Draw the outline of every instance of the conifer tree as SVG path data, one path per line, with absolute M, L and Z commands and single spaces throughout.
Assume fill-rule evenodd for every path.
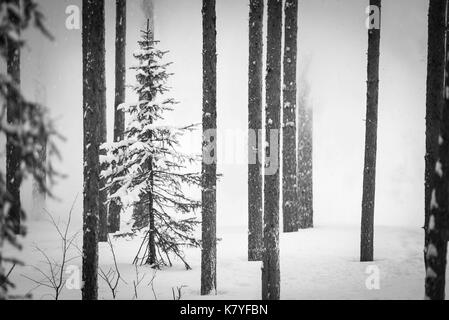
M 25 175 L 32 175 L 39 187 L 50 195 L 48 186 L 41 177 L 47 176 L 52 183 L 55 174 L 50 161 L 43 163 L 39 158 L 42 140 L 48 141 L 47 145 L 49 154 L 58 153 L 52 139 L 56 134 L 44 106 L 31 102 L 24 97 L 17 82 L 1 70 L 0 75 L 0 101 L 14 101 L 14 115 L 19 116 L 12 121 L 8 121 L 11 115 L 6 115 L 12 106 L 0 104 L 0 133 L 6 137 L 10 144 L 14 145 L 17 156 L 18 166 L 14 174 L 16 181 L 21 181 Z M 18 50 L 26 44 L 20 37 L 20 34 L 31 27 L 36 27 L 47 37 L 52 38 L 43 24 L 43 15 L 37 3 L 32 0 L 15 1 L 15 0 L 1 2 L 0 11 L 0 57 L 6 61 L 10 54 L 17 55 L 12 50 Z M 11 211 L 18 202 L 17 195 L 7 191 L 7 175 L 4 170 L 0 170 L 0 300 L 8 299 L 8 290 L 15 286 L 8 277 L 7 270 L 11 270 L 11 266 L 21 262 L 12 256 L 12 250 L 8 249 L 8 255 L 3 250 L 5 245 L 20 249 L 20 242 L 16 234 L 17 230 L 17 220 L 11 218 Z M 26 235 L 23 223 L 18 230 L 20 235 Z M 19 217 L 24 217 L 23 209 L 19 208 Z M 21 113 L 16 113 L 17 108 Z
M 20 186 L 22 182 L 19 174 L 21 157 L 20 152 L 20 147 L 15 144 L 11 136 L 7 136 L 6 149 L 6 178 L 7 190 L 14 200 L 9 213 L 9 217 L 15 226 L 15 233 L 20 235 L 21 231 L 20 225 L 21 221 L 21 207 Z M 7 44 L 7 73 L 16 87 L 20 89 L 21 79 L 21 57 L 20 42 L 10 40 Z M 21 106 L 18 100 L 18 97 L 14 95 L 9 95 L 7 98 L 7 120 L 9 124 L 20 125 L 22 114 Z M 20 16 L 11 15 L 11 23 L 16 24 L 20 21 Z M 19 0 L 14 0 L 9 3 L 21 10 L 20 4 Z M 18 30 L 18 35 L 20 39 L 20 30 Z
M 121 203 L 131 205 L 139 204 L 139 208 L 147 206 L 148 210 L 132 210 L 132 218 L 128 221 L 129 231 L 122 230 L 118 236 L 126 237 L 143 236 L 142 244 L 134 260 L 134 264 L 148 264 L 155 268 L 166 265 L 172 266 L 171 255 L 183 261 L 187 269 L 191 269 L 184 257 L 183 248 L 191 246 L 196 247 L 200 245 L 194 234 L 195 229 L 199 223 L 195 216 L 195 211 L 201 206 L 201 202 L 189 196 L 185 188 L 200 188 L 200 177 L 198 173 L 189 172 L 189 166 L 199 163 L 199 156 L 181 153 L 179 141 L 183 135 L 195 129 L 193 125 L 182 127 L 172 127 L 156 124 L 163 121 L 165 113 L 174 110 L 178 103 L 172 98 L 167 97 L 169 91 L 167 81 L 171 74 L 167 70 L 170 64 L 162 62 L 167 52 L 158 49 L 158 41 L 153 40 L 152 31 L 148 25 L 139 42 L 139 50 L 133 54 L 138 63 L 135 67 L 137 84 L 133 89 L 139 97 L 138 103 L 122 104 L 119 108 L 127 115 L 128 121 L 123 140 L 109 144 L 104 144 L 103 149 L 107 152 L 101 161 L 106 166 L 102 174 L 107 181 L 106 187 L 109 191 L 117 190 L 110 195 L 110 201 L 118 197 Z

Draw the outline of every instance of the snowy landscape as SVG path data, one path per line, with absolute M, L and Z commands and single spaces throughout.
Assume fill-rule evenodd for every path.
M 391 227 L 376 227 L 376 261 L 369 263 L 359 263 L 359 228 L 355 226 L 337 226 L 321 226 L 299 233 L 281 235 L 281 299 L 299 300 L 304 299 L 308 300 L 329 299 L 335 300 L 360 299 L 423 300 L 424 267 L 422 248 L 422 231 L 418 229 Z M 217 296 L 207 297 L 208 299 L 249 300 L 260 300 L 261 262 L 247 262 L 247 233 L 244 227 L 224 227 L 217 232 L 220 239 L 218 247 L 217 284 L 219 288 Z M 148 267 L 139 268 L 140 277 L 145 277 L 138 291 L 138 299 L 150 300 L 161 299 L 173 300 L 173 288 L 177 297 L 177 289 L 182 287 L 182 300 L 194 300 L 205 299 L 200 294 L 200 250 L 187 250 L 186 255 L 192 267 L 191 271 L 186 271 L 182 263 L 178 260 L 172 268 L 156 271 Z M 37 266 L 46 269 L 44 258 L 32 247 L 37 244 L 54 258 L 60 257 L 60 248 L 54 240 L 56 232 L 50 223 L 38 223 L 32 226 L 37 230 L 29 234 L 24 244 L 25 250 L 21 253 L 26 261 L 38 261 Z M 134 298 L 133 281 L 137 280 L 135 269 L 131 262 L 138 248 L 139 242 L 121 240 L 114 242 L 119 268 L 126 283 L 119 283 L 117 299 L 129 300 Z M 30 265 L 21 269 L 13 279 L 18 285 L 17 294 L 25 294 L 37 285 L 21 275 L 41 280 L 41 276 Z M 107 244 L 100 244 L 100 265 L 106 271 L 114 266 L 112 255 Z M 369 290 L 369 277 L 372 273 L 371 265 L 377 267 L 380 275 L 378 289 Z M 52 289 L 41 287 L 32 291 L 34 299 L 52 299 Z M 60 299 L 81 299 L 81 291 L 75 289 L 64 288 Z M 112 299 L 112 294 L 106 283 L 100 279 L 99 286 L 99 299 Z M 70 263 L 81 268 L 80 257 Z M 149 285 L 154 275 L 153 288 Z M 75 248 L 73 256 L 79 255 Z
M 448 0 L 23 0 L 0 0 L 0 104 L 0 300 L 407 300 L 446 300 L 447 246 L 449 235 L 449 122 L 447 18 Z

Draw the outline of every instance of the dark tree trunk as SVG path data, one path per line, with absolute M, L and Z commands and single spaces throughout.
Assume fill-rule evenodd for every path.
M 299 105 L 298 112 L 298 126 L 299 130 L 298 149 L 298 169 L 299 205 L 298 216 L 299 229 L 304 229 L 313 228 L 313 109 L 308 107 L 305 100 Z
M 115 50 L 116 54 L 115 89 L 114 138 L 115 143 L 116 142 L 123 140 L 125 128 L 125 116 L 122 110 L 119 110 L 118 107 L 125 102 L 126 86 L 126 11 L 126 0 L 116 0 L 116 31 Z M 117 198 L 112 200 L 109 206 L 108 219 L 108 224 L 109 232 L 113 233 L 119 231 L 120 231 L 120 214 L 122 207 L 120 200 Z M 114 193 L 118 190 L 116 189 L 111 193 Z
M 262 260 L 263 243 L 263 201 L 262 195 L 263 185 L 262 151 L 258 146 L 263 146 L 262 142 L 263 138 L 260 134 L 263 126 L 262 119 L 263 83 L 263 30 L 264 0 L 250 0 L 249 25 L 249 84 L 248 93 L 249 99 L 248 104 L 249 154 L 249 159 L 254 159 L 249 161 L 248 168 L 248 225 L 249 229 L 248 238 L 248 261 L 258 261 Z
M 425 252 L 426 280 L 425 285 L 426 299 L 435 300 L 445 300 L 445 294 L 446 271 L 447 255 L 447 243 L 449 239 L 449 58 L 446 56 L 445 67 L 445 92 L 439 91 L 440 83 L 435 79 L 431 79 L 429 74 L 429 85 L 437 85 L 433 88 L 428 88 L 437 106 L 439 102 L 438 93 L 442 93 L 443 99 L 443 104 L 442 109 L 434 110 L 433 115 L 441 115 L 438 132 L 435 138 L 436 142 L 433 155 L 435 162 L 431 173 L 433 178 L 430 181 L 430 200 L 428 204 L 428 214 L 426 228 L 426 243 Z M 432 26 L 434 33 L 429 35 L 439 37 L 434 39 L 429 39 L 429 50 L 431 49 L 430 44 L 432 42 L 433 49 L 438 49 L 442 45 L 446 44 L 446 52 L 449 52 L 449 45 L 441 35 L 444 32 L 447 19 L 446 17 L 441 24 L 441 12 L 436 12 L 437 9 L 447 13 L 445 1 L 431 1 L 429 13 L 429 33 Z M 439 61 L 432 61 L 436 65 L 431 64 L 430 55 L 437 54 L 434 52 L 429 52 L 429 66 L 436 66 Z M 433 76 L 441 76 L 438 72 Z M 436 71 L 429 69 L 429 73 Z M 432 58 L 436 59 L 437 55 Z M 436 109 L 435 105 L 432 108 Z
M 441 111 L 444 104 L 444 75 L 445 53 L 445 36 L 446 14 L 446 0 L 430 0 L 429 4 L 428 25 L 428 63 L 427 86 L 426 109 L 426 144 L 425 167 L 425 242 L 425 248 L 428 244 L 428 234 L 427 229 L 430 213 L 430 209 L 432 181 L 434 174 L 435 162 L 438 151 L 438 139 L 440 123 Z
M 280 300 L 280 272 L 279 249 L 279 221 L 280 175 L 278 169 L 271 175 L 265 174 L 264 187 L 264 248 L 262 274 L 262 300 Z M 280 140 L 281 112 L 281 77 L 282 25 L 282 1 L 278 0 L 268 0 L 267 51 L 266 99 L 266 141 L 272 141 L 273 133 L 278 142 Z M 270 147 L 271 152 L 276 152 L 276 155 L 270 154 L 270 159 L 280 160 L 279 149 Z M 266 163 L 266 166 L 273 166 L 273 163 Z
M 216 25 L 215 0 L 203 0 L 202 13 L 203 19 L 203 130 L 204 135 L 203 142 L 202 185 L 202 250 L 201 273 L 201 295 L 216 294 L 217 287 L 216 278 L 216 174 L 217 166 L 216 161 L 208 161 L 210 157 L 216 157 L 217 137 L 216 133 L 217 123 L 216 94 L 216 69 L 217 65 L 216 46 Z M 212 132 L 212 139 L 206 139 L 208 133 Z M 211 147 L 212 151 L 207 153 L 207 146 Z
M 9 211 L 9 220 L 13 223 L 15 234 L 21 234 L 21 203 L 20 194 L 21 176 L 19 172 L 20 170 L 21 159 L 20 148 L 17 147 L 14 142 L 15 138 L 8 135 L 6 145 L 6 187 L 8 192 L 11 197 L 12 201 L 11 207 Z M 7 49 L 7 72 L 16 86 L 20 87 L 21 81 L 20 60 L 20 48 L 17 44 L 10 42 Z M 10 124 L 17 124 L 21 122 L 21 107 L 18 102 L 18 98 L 13 94 L 9 94 L 7 101 L 7 122 Z M 13 0 L 17 7 L 19 7 L 19 0 Z
M 365 156 L 363 186 L 362 212 L 361 229 L 361 261 L 373 261 L 374 255 L 374 216 L 375 194 L 377 139 L 378 107 L 379 71 L 380 39 L 380 24 L 379 29 L 373 28 L 368 31 L 368 60 L 367 103 L 366 127 L 365 146 Z M 380 16 L 381 10 L 381 0 L 370 0 L 370 5 L 378 7 Z
M 83 256 L 82 263 L 83 267 L 82 276 L 83 283 L 82 294 L 83 300 L 96 300 L 98 296 L 98 249 L 99 205 L 99 176 L 100 172 L 99 157 L 99 146 L 102 140 L 100 123 L 103 111 L 105 86 L 104 69 L 105 57 L 104 0 L 83 0 L 83 30 L 82 34 L 83 52 L 83 102 L 84 124 L 84 200 L 83 223 Z
M 100 145 L 107 142 L 107 134 L 106 111 L 106 95 L 105 72 L 105 45 L 104 40 L 102 46 L 103 46 L 102 51 L 103 57 L 101 63 L 98 67 L 98 71 L 102 73 L 99 77 L 103 83 L 102 88 L 98 93 L 98 100 L 100 111 L 100 118 L 98 123 L 99 129 L 99 133 Z M 105 188 L 106 180 L 100 177 L 99 182 L 99 239 L 98 237 L 99 242 L 108 242 L 108 207 L 107 202 L 108 194 Z M 103 29 L 103 34 L 105 33 L 104 29 L 105 27 L 104 22 L 101 26 Z M 101 155 L 105 155 L 107 153 L 104 151 L 100 151 Z M 100 166 L 100 170 L 102 170 L 103 166 Z
M 297 170 L 297 146 L 296 141 L 297 129 L 296 124 L 297 90 L 296 75 L 297 77 L 297 44 L 298 22 L 298 0 L 285 0 L 285 34 L 283 66 L 284 66 L 283 89 L 283 174 L 283 228 L 284 232 L 293 232 L 298 231 L 298 193 Z

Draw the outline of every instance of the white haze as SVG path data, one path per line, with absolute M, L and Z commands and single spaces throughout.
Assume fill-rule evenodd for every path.
M 306 59 L 308 68 L 307 76 L 314 112 L 314 193 L 315 219 L 318 224 L 336 223 L 357 224 L 360 220 L 366 101 L 366 66 L 367 32 L 365 28 L 365 11 L 368 1 L 352 0 L 300 0 L 299 67 L 302 72 Z M 391 0 L 383 3 L 381 55 L 378 157 L 375 222 L 379 225 L 402 225 L 421 227 L 423 220 L 424 200 L 425 86 L 426 82 L 427 0 Z M 49 201 L 48 210 L 57 215 L 65 215 L 75 196 L 79 194 L 75 213 L 81 222 L 82 202 L 82 76 L 81 31 L 65 29 L 66 7 L 74 4 L 81 7 L 81 0 L 41 0 L 48 26 L 56 38 L 54 42 L 46 41 L 34 31 L 26 34 L 29 44 L 22 54 L 23 88 L 30 97 L 35 97 L 36 85 L 45 87 L 45 99 L 66 141 L 59 144 L 63 159 L 57 166 L 67 176 L 55 186 L 54 193 L 60 199 Z M 154 0 L 156 37 L 162 48 L 169 50 L 168 59 L 174 63 L 170 70 L 175 74 L 171 80 L 172 96 L 181 102 L 178 110 L 166 120 L 174 124 L 197 123 L 201 122 L 202 88 L 202 59 L 201 0 Z M 217 0 L 218 66 L 218 124 L 220 132 L 234 129 L 243 132 L 247 125 L 248 3 L 242 0 Z M 219 170 L 223 175 L 218 188 L 218 225 L 245 225 L 247 221 L 247 209 L 246 164 L 219 164 Z M 106 50 L 108 121 L 109 139 L 112 135 L 114 91 L 114 69 L 115 1 L 106 0 Z M 133 64 L 132 53 L 137 47 L 138 31 L 146 25 L 146 18 L 140 1 L 128 1 L 128 34 L 127 59 L 128 65 Z M 31 191 L 28 185 L 23 188 L 23 201 L 30 207 Z M 135 80 L 131 71 L 127 76 L 130 85 Z M 200 151 L 200 140 L 193 144 L 196 152 Z M 223 151 L 225 143 L 219 135 L 220 146 Z M 134 99 L 132 92 L 128 90 L 128 100 Z

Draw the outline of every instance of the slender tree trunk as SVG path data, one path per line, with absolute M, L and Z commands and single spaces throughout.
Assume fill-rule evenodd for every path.
M 378 103 L 379 75 L 380 36 L 380 23 L 379 29 L 373 28 L 368 30 L 368 59 L 367 104 L 366 126 L 365 149 L 365 157 L 363 187 L 362 212 L 361 231 L 361 261 L 373 261 L 374 255 L 374 249 L 373 245 L 374 237 L 374 215 L 375 193 L 376 164 L 377 144 Z M 381 10 L 381 0 L 370 0 L 370 5 L 378 7 L 380 16 Z
M 298 112 L 298 126 L 299 130 L 298 149 L 298 182 L 299 192 L 298 190 L 299 204 L 298 217 L 299 229 L 304 229 L 313 228 L 313 109 L 308 107 L 305 100 L 299 105 Z
M 12 204 L 9 213 L 9 220 L 13 223 L 15 234 L 21 234 L 21 206 L 20 191 L 21 179 L 19 174 L 21 159 L 20 149 L 15 144 L 12 137 L 8 136 L 6 144 L 6 188 L 12 200 Z M 21 61 L 20 56 L 20 47 L 14 43 L 10 42 L 7 48 L 7 72 L 16 86 L 20 87 L 21 81 L 21 72 L 20 65 Z M 18 98 L 13 94 L 9 94 L 7 101 L 7 122 L 10 124 L 18 124 L 21 120 L 21 107 L 18 102 Z M 13 0 L 17 7 L 19 7 L 19 0 Z
M 436 142 L 436 149 L 432 149 L 435 163 L 431 173 L 433 178 L 430 181 L 430 201 L 428 205 L 429 210 L 426 227 L 426 243 L 425 252 L 426 280 L 425 285 L 426 299 L 435 300 L 445 300 L 445 294 L 446 271 L 447 255 L 447 243 L 449 239 L 449 57 L 445 56 L 445 88 L 444 92 L 439 91 L 440 83 L 430 77 L 435 70 L 429 70 L 429 85 L 436 85 L 436 87 L 427 89 L 430 95 L 434 94 L 435 103 L 439 103 L 438 92 L 444 97 L 442 109 L 438 110 L 434 110 L 435 114 L 441 115 L 438 132 L 435 138 Z M 430 42 L 433 42 L 432 49 L 438 50 L 442 44 L 446 46 L 446 53 L 449 52 L 449 45 L 447 42 L 447 35 L 444 37 L 440 37 L 447 26 L 447 3 L 442 3 L 446 1 L 431 1 L 429 13 L 429 32 L 431 27 L 438 38 L 434 39 L 429 39 L 429 50 L 431 49 Z M 439 61 L 433 61 L 434 65 L 430 61 L 432 55 L 435 60 L 437 57 L 436 52 L 429 52 L 429 66 L 436 66 Z M 445 12 L 444 24 L 441 23 L 441 12 L 436 12 L 437 8 Z M 435 73 L 434 76 L 440 76 L 440 73 Z M 433 33 L 429 35 L 433 38 Z
M 264 0 L 250 0 L 249 25 L 249 84 L 248 93 L 249 97 L 248 106 L 249 111 L 248 116 L 249 142 L 248 146 L 249 158 L 256 161 L 249 161 L 248 168 L 248 210 L 249 216 L 248 225 L 249 229 L 248 238 L 248 261 L 260 261 L 262 258 L 263 244 L 262 240 L 263 236 L 263 201 L 262 195 L 263 185 L 262 150 L 258 147 L 263 146 L 262 142 L 263 138 L 260 134 L 263 127 L 262 118 L 263 84 L 263 30 Z
M 202 249 L 201 272 L 201 295 L 217 294 L 216 273 L 216 194 L 216 174 L 217 166 L 216 162 L 217 132 L 216 85 L 217 87 L 216 76 L 217 59 L 216 52 L 216 25 L 215 0 L 203 0 L 202 12 L 203 20 L 203 152 L 202 175 Z
M 429 4 L 428 27 L 428 63 L 427 86 L 426 109 L 426 144 L 425 167 L 425 242 L 425 248 L 427 248 L 428 242 L 428 234 L 427 230 L 430 213 L 431 189 L 433 184 L 432 180 L 434 175 L 435 162 L 438 151 L 438 139 L 440 123 L 441 111 L 444 104 L 444 75 L 445 53 L 445 36 L 446 14 L 446 0 L 430 0 Z M 425 259 L 426 264 L 428 259 Z
M 264 248 L 262 274 L 262 299 L 267 300 L 280 300 L 280 272 L 279 249 L 279 221 L 280 177 L 279 170 L 276 170 L 274 174 L 270 175 L 265 174 L 264 187 Z M 266 141 L 272 142 L 272 136 L 274 135 L 278 142 L 280 140 L 281 112 L 281 83 L 282 19 L 282 1 L 278 0 L 268 0 L 267 68 L 266 85 Z M 280 160 L 279 149 L 270 146 L 270 152 L 276 152 L 276 155 L 270 154 L 270 159 L 276 158 L 278 165 Z M 272 166 L 274 163 L 266 163 L 266 166 Z
M 82 296 L 83 300 L 96 300 L 98 296 L 98 253 L 99 201 L 99 176 L 100 172 L 99 157 L 99 146 L 102 140 L 100 123 L 104 104 L 103 97 L 105 89 L 104 67 L 105 57 L 104 0 L 83 0 L 83 30 L 82 34 L 83 50 L 83 102 L 84 124 L 84 200 L 83 223 L 83 256 L 82 263 L 83 267 L 82 276 L 83 281 Z
M 298 231 L 298 213 L 299 209 L 298 198 L 297 165 L 297 146 L 296 141 L 297 129 L 296 125 L 297 97 L 297 85 L 296 81 L 297 71 L 297 44 L 298 22 L 298 0 L 285 0 L 285 30 L 284 53 L 283 64 L 284 68 L 283 87 L 283 103 L 284 107 L 283 112 L 283 228 L 284 232 L 293 232 Z
M 118 107 L 125 102 L 126 88 L 126 11 L 126 0 L 116 0 L 116 33 L 115 48 L 116 56 L 115 60 L 116 65 L 115 80 L 115 96 L 114 141 L 117 142 L 124 139 L 125 123 L 125 115 Z M 109 206 L 108 223 L 109 232 L 113 233 L 119 231 L 120 231 L 120 214 L 122 206 L 118 198 L 112 200 Z M 118 190 L 116 189 L 111 192 L 114 193 Z
M 106 103 L 106 95 L 105 72 L 105 42 L 103 39 L 102 46 L 102 50 L 103 58 L 98 67 L 98 71 L 102 73 L 99 77 L 103 83 L 101 89 L 98 93 L 98 101 L 100 109 L 100 118 L 98 123 L 99 129 L 99 133 L 100 145 L 107 142 Z M 106 180 L 100 177 L 99 182 L 99 239 L 98 237 L 99 242 L 108 242 L 108 207 L 107 202 L 108 194 L 105 188 Z M 104 29 L 102 32 L 104 36 L 105 31 L 105 27 L 104 18 L 101 26 L 98 26 Z M 101 155 L 105 155 L 107 153 L 104 151 L 100 151 Z M 100 165 L 100 170 L 102 170 L 104 166 Z

